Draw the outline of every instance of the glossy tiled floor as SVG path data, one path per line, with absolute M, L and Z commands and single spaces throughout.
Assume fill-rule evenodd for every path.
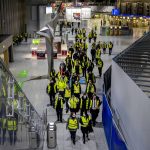
M 31 39 L 30 40 L 29 38 L 28 43 L 23 42 L 21 45 L 17 46 L 14 47 L 14 63 L 10 64 L 10 69 L 18 81 L 26 81 L 23 86 L 23 90 L 30 101 L 36 109 L 39 114 L 42 115 L 43 111 L 47 109 L 48 115 L 48 121 L 56 121 L 56 113 L 54 109 L 50 107 L 47 107 L 47 104 L 49 104 L 49 98 L 45 92 L 48 81 L 47 79 L 29 80 L 40 76 L 44 76 L 47 75 L 48 69 L 47 62 L 46 58 L 45 60 L 38 60 L 35 58 L 31 57 L 30 51 L 30 47 Z M 69 115 L 64 112 L 63 119 L 64 117 L 64 123 L 57 123 L 57 145 L 56 150 L 91 150 L 89 149 L 96 150 L 108 150 L 104 134 L 104 131 L 101 124 L 101 111 L 97 120 L 100 124 L 96 127 L 94 127 L 94 133 L 90 134 L 90 139 L 92 139 L 85 144 L 83 144 L 82 139 L 82 135 L 80 130 L 78 130 L 77 135 L 77 141 L 75 146 L 71 144 L 69 132 L 66 129 L 66 125 L 65 121 L 66 121 Z M 103 55 L 102 53 L 102 58 L 104 62 L 104 67 L 103 71 L 104 73 L 111 64 L 111 61 L 114 56 L 119 53 L 126 48 L 142 35 L 144 30 L 146 29 L 135 29 L 134 34 L 134 36 L 119 36 L 115 37 L 109 36 L 100 36 L 99 33 L 97 34 L 99 35 L 98 40 L 105 41 L 111 41 L 114 43 L 114 47 L 112 57 L 107 54 Z M 97 88 L 97 93 L 100 97 L 100 95 L 102 91 L 102 86 L 103 80 L 99 78 L 97 78 L 96 86 Z M 28 76 L 25 78 L 19 78 L 18 75 L 19 72 L 24 69 L 28 71 Z M 57 70 L 62 59 L 56 59 L 58 60 L 54 60 L 54 68 Z M 98 75 L 97 67 L 95 65 L 94 71 L 95 75 Z M 73 39 L 74 41 L 74 36 L 72 36 L 69 32 L 69 39 Z M 90 51 L 91 45 L 89 44 L 88 54 L 90 58 Z M 84 91 L 86 85 L 82 85 L 82 91 Z M 46 150 L 47 149 L 46 142 L 44 145 L 44 150 Z M 92 26 L 87 26 L 87 31 L 89 31 L 91 27 Z M 93 20 L 90 20 L 90 23 L 86 23 L 91 25 Z M 96 19 L 94 22 L 97 21 Z M 99 26 L 98 29 L 100 28 Z

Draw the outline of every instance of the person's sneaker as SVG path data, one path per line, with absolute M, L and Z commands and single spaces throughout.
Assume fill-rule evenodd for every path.
M 87 140 L 91 140 L 88 138 L 87 136 Z

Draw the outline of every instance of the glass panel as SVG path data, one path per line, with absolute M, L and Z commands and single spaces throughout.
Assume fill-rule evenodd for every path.
M 18 84 L 15 80 L 11 73 L 7 69 L 3 63 L 1 59 L 0 60 L 0 149 L 10 150 L 11 149 L 23 149 L 31 149 L 32 145 L 37 147 L 36 149 L 41 149 L 43 145 L 44 131 L 44 126 L 43 122 L 38 114 L 23 92 Z M 34 134 L 36 140 L 35 145 L 33 145 L 33 142 L 31 138 L 30 140 L 31 134 Z M 35 128 L 35 132 L 32 133 L 30 130 L 31 125 Z

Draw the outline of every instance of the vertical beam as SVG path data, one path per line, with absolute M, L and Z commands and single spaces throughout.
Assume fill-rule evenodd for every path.
M 47 55 L 48 59 L 47 57 L 48 63 L 48 75 L 50 73 L 53 68 L 53 38 L 51 37 L 50 41 L 48 38 L 44 38 L 46 39 L 46 43 Z

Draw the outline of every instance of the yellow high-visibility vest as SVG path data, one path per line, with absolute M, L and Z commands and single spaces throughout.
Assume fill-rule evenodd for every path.
M 98 60 L 98 67 L 102 68 L 103 66 L 103 62 L 100 60 Z
M 55 109 L 56 109 L 58 102 L 59 97 L 56 97 L 55 102 Z M 63 99 L 64 98 L 60 97 L 61 104 L 61 108 L 63 108 Z
M 69 100 L 70 108 L 75 109 L 77 108 L 77 103 L 79 103 L 79 99 L 74 96 L 75 97 L 71 97 Z
M 100 58 L 101 54 L 101 50 L 99 48 L 96 52 L 96 58 Z
M 96 92 L 95 91 L 94 85 L 92 85 L 88 84 L 87 89 L 87 93 L 91 92 L 92 93 Z
M 69 118 L 68 121 L 68 129 L 71 130 L 77 130 L 78 128 L 78 121 L 75 117 L 75 119 Z
M 63 97 L 67 98 L 70 98 L 71 96 L 71 90 L 70 89 L 66 89 L 65 92 L 65 96 Z
M 80 85 L 78 84 L 79 85 L 74 84 L 74 93 L 78 93 L 76 94 L 80 93 Z
M 66 82 L 62 80 L 58 80 L 57 85 L 58 92 L 59 91 L 64 91 L 64 90 L 66 87 Z
M 83 127 L 87 127 L 91 118 L 90 115 L 87 119 L 85 116 L 82 116 L 81 119 L 83 124 L 80 125 Z
M 90 109 L 92 106 L 92 99 L 91 101 L 88 97 L 86 100 L 86 110 Z M 80 105 L 80 109 L 82 109 L 83 105 L 83 99 L 81 99 Z
M 16 131 L 17 129 L 17 123 L 15 119 L 8 119 L 7 122 L 7 130 L 10 131 Z

